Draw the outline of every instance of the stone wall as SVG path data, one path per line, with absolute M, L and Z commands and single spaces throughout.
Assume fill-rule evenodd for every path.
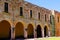
M 24 31 L 26 35 L 23 36 L 26 37 L 27 37 L 27 31 L 25 29 L 27 29 L 28 25 L 31 24 L 33 25 L 34 29 L 34 37 L 36 37 L 36 31 L 35 31 L 37 27 L 37 25 L 40 25 L 42 29 L 42 37 L 44 37 L 44 27 L 47 26 L 48 30 L 48 36 L 52 36 L 50 34 L 51 30 L 50 32 L 51 28 L 50 23 L 50 19 L 51 11 L 50 10 L 43 7 L 40 7 L 25 1 L 21 0 L 22 1 L 16 0 L 12 0 L 14 1 L 10 0 L 9 1 L 3 0 L 4 1 L 1 0 L 0 3 L 0 21 L 5 20 L 9 21 L 9 22 L 11 25 L 11 30 L 12 32 L 13 31 L 13 33 L 11 32 L 11 35 L 12 38 L 15 37 L 15 29 L 14 31 L 13 30 L 13 28 L 15 28 L 16 24 L 19 22 L 21 22 L 24 26 Z M 4 3 L 7 2 L 8 4 L 8 13 L 4 12 Z M 24 8 L 23 9 L 23 16 L 20 16 L 20 7 Z M 32 10 L 32 18 L 30 18 L 30 10 Z M 40 21 L 38 18 L 38 13 L 40 13 Z M 45 19 L 45 13 L 46 15 L 46 22 Z
M 55 12 L 55 17 L 54 15 L 55 19 L 55 30 L 56 28 L 55 33 L 56 36 L 60 36 L 60 12 L 56 11 Z

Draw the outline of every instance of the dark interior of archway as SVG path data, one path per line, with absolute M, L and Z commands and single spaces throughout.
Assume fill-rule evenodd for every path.
M 40 38 L 42 37 L 42 33 L 40 25 L 38 25 L 37 28 L 37 38 L 41 37 Z
M 34 33 L 33 26 L 30 24 L 29 24 L 27 29 L 28 37 L 29 38 L 34 38 Z
M 11 26 L 9 23 L 10 22 L 8 22 L 4 20 L 5 21 L 1 21 L 0 24 L 0 39 L 2 40 L 6 40 L 4 39 L 8 40 L 7 39 L 9 40 L 11 37 L 11 28 L 10 30 Z
M 15 38 L 18 39 L 24 39 L 24 28 L 23 24 L 19 22 L 19 23 L 16 24 L 15 31 Z
M 44 37 L 48 36 L 48 30 L 46 26 L 44 28 Z

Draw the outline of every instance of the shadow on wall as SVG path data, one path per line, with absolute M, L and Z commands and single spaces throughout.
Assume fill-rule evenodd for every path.
M 4 39 L 9 40 L 11 37 L 11 28 L 10 30 L 11 26 L 10 23 L 8 21 L 4 20 L 3 19 L 0 23 L 0 40 L 6 40 Z

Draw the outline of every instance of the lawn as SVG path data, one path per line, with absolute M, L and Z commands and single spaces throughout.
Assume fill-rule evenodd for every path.
M 45 38 L 39 38 L 35 40 L 60 40 L 60 37 L 48 37 L 50 38 L 47 37 Z
M 47 37 L 45 38 L 40 38 L 28 39 L 24 39 L 27 40 L 60 40 L 60 37 Z

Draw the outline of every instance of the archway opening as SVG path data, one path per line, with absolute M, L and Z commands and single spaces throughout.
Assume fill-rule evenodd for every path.
M 34 38 L 34 29 L 32 24 L 29 24 L 27 30 L 28 39 L 29 38 Z
M 48 35 L 48 29 L 46 25 L 44 28 L 44 37 L 47 37 Z
M 4 20 L 0 22 L 0 39 L 10 39 L 11 37 L 11 26 L 9 22 L 5 20 Z
M 22 23 L 20 22 L 19 21 L 16 25 L 15 30 L 15 38 L 18 39 L 24 39 L 24 27 Z
M 42 35 L 42 30 L 40 25 L 38 25 L 37 28 L 37 38 L 41 37 L 40 38 L 43 36 Z

